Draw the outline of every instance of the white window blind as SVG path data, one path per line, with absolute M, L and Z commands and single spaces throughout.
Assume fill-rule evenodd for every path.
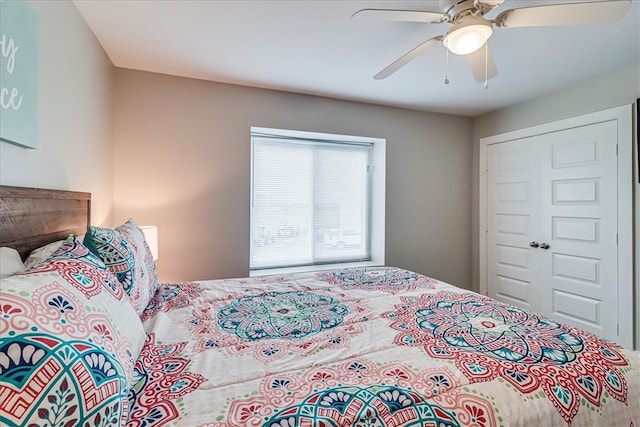
M 251 243 L 250 266 L 251 270 L 359 261 L 371 260 L 370 226 L 371 222 L 371 186 L 370 169 L 372 144 L 353 141 L 338 141 L 252 133 Z

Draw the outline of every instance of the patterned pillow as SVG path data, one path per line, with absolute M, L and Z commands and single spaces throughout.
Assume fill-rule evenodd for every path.
M 125 223 L 113 229 L 90 226 L 85 236 L 84 243 L 92 252 L 100 257 L 110 271 L 114 273 L 127 294 L 136 312 L 141 314 L 157 290 L 157 276 L 153 257 L 145 239 L 142 231 L 132 218 Z
M 134 254 L 123 237 L 113 229 L 102 228 L 91 225 L 88 229 L 84 239 L 83 243 L 90 251 L 101 259 L 109 270 L 114 273 L 117 279 L 124 289 L 127 295 L 131 295 L 133 288 L 133 273 L 135 269 L 135 261 Z
M 128 415 L 127 393 L 132 382 L 134 364 L 144 343 L 145 336 L 140 319 L 129 304 L 115 278 L 98 259 L 72 235 L 48 260 L 32 269 L 0 281 L 0 395 L 3 403 L 0 407 L 0 425 L 17 426 L 65 426 L 104 425 L 125 426 Z

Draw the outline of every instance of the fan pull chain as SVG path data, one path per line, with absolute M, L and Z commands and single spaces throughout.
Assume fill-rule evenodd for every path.
M 446 53 L 446 62 L 445 77 L 444 84 L 447 85 L 451 82 L 449 81 L 448 76 L 449 58 L 449 48 L 445 49 Z
M 486 91 L 488 88 L 488 44 L 489 43 L 485 42 L 485 78 L 484 87 Z

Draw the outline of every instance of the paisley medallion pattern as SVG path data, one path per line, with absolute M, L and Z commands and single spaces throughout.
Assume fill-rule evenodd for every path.
M 208 380 L 201 375 L 187 371 L 191 361 L 180 355 L 187 342 L 182 342 L 170 345 L 157 345 L 155 334 L 149 334 L 138 360 L 135 365 L 132 386 L 129 391 L 128 400 L 129 398 L 131 420 L 127 426 L 149 427 L 159 425 L 163 425 L 179 418 L 180 414 L 175 401 L 197 389 L 203 383 Z
M 332 285 L 336 285 L 345 290 L 357 289 L 368 291 L 380 291 L 395 294 L 404 291 L 412 291 L 419 288 L 433 289 L 436 282 L 434 279 L 409 271 L 392 267 L 372 267 L 370 268 L 360 268 L 333 270 L 325 272 L 321 272 L 317 274 L 318 280 L 325 281 Z
M 101 418 L 117 426 L 126 416 L 126 406 L 122 406 L 127 383 L 123 368 L 115 357 L 107 353 L 102 349 L 84 341 L 66 341 L 49 334 L 35 333 L 21 336 L 9 342 L 0 339 L 0 360 L 7 361 L 0 366 L 1 385 L 0 391 L 5 402 L 6 417 L 0 414 L 0 420 L 12 425 L 19 420 L 29 426 L 42 425 L 59 425 L 66 426 L 79 425 L 82 420 Z M 32 403 L 25 408 L 25 398 Z
M 84 426 L 95 425 L 124 426 L 129 415 L 126 395 L 133 372 L 133 362 L 144 340 L 144 332 L 135 313 L 126 299 L 116 300 L 106 288 L 100 286 L 100 292 L 89 297 L 70 282 L 65 282 L 59 270 L 54 268 L 51 274 L 32 274 L 15 276 L 2 281 L 0 300 L 0 394 L 3 402 L 0 406 L 0 424 L 10 426 Z M 46 262 L 37 267 L 45 270 L 50 263 L 70 263 L 76 261 L 60 259 Z M 125 324 L 129 335 L 121 333 Z
M 83 244 L 89 248 L 91 252 L 100 258 L 111 272 L 115 274 L 118 280 L 128 294 L 131 293 L 133 282 L 135 263 L 134 253 L 129 247 L 125 239 L 113 229 L 98 227 L 90 224 L 84 237 Z
M 298 339 L 313 335 L 340 325 L 348 313 L 348 308 L 332 296 L 324 296 L 316 293 L 299 291 L 297 292 L 268 292 L 258 296 L 250 296 L 237 299 L 219 310 L 217 314 L 218 324 L 221 330 L 235 335 L 242 339 L 252 341 L 267 339 Z
M 109 271 L 99 258 L 93 254 L 77 240 L 76 236 L 71 236 L 45 261 L 22 273 L 21 276 L 28 276 L 56 272 L 88 298 L 98 295 L 104 288 L 120 301 L 124 295 L 124 290 L 118 284 L 116 277 Z
M 381 315 L 392 321 L 390 327 L 399 332 L 393 341 L 399 345 L 423 348 L 431 358 L 451 360 L 470 382 L 484 382 L 502 378 L 523 394 L 533 393 L 541 389 L 569 425 L 581 406 L 587 402 L 597 408 L 610 396 L 623 403 L 627 404 L 627 382 L 620 369 L 628 366 L 626 359 L 617 351 L 618 347 L 586 332 L 543 318 L 528 311 L 473 294 L 442 291 L 435 295 L 426 294 L 416 297 L 401 297 L 402 304 L 396 304 L 394 310 Z
M 120 285 L 124 290 L 137 315 L 141 315 L 156 292 L 158 287 L 155 263 L 149 247 L 145 239 L 144 234 L 132 217 L 126 222 L 114 228 L 105 228 L 90 226 L 87 231 L 84 241 L 89 247 L 101 260 L 113 274 L 117 276 Z
M 191 301 L 200 295 L 201 285 L 193 282 L 183 282 L 185 283 L 165 284 L 161 284 L 153 297 L 141 315 L 141 320 L 144 321 L 160 312 L 165 312 L 165 313 L 187 307 Z
M 640 354 L 609 344 L 585 332 L 450 286 L 443 282 L 413 286 L 418 281 L 395 285 L 387 283 L 390 277 L 419 277 L 411 272 L 381 269 L 379 274 L 366 269 L 352 273 L 362 281 L 339 286 L 346 270 L 310 272 L 255 278 L 228 279 L 163 285 L 144 315 L 144 327 L 150 337 L 135 368 L 130 396 L 130 425 L 137 427 L 250 427 L 349 427 L 433 427 L 456 426 L 485 427 L 529 426 L 559 427 L 612 425 L 621 426 L 639 425 L 640 415 Z M 45 299 L 53 315 L 73 315 L 77 302 L 52 296 Z
M 224 422 L 209 424 L 215 426 L 258 425 L 269 427 L 317 425 L 338 426 L 438 426 L 447 427 L 472 425 L 480 427 L 496 425 L 493 407 L 487 400 L 461 390 L 459 381 L 447 367 L 418 371 L 401 363 L 391 363 L 380 366 L 365 359 L 355 358 L 336 365 L 309 369 L 301 372 L 270 375 L 261 382 L 257 396 L 232 399 Z
M 362 322 L 366 321 L 370 309 L 358 300 L 348 300 L 344 294 L 336 293 L 328 294 L 326 290 L 269 292 L 255 295 L 253 290 L 249 288 L 245 290 L 251 295 L 234 294 L 227 300 L 219 300 L 213 301 L 206 299 L 194 304 L 193 316 L 183 320 L 183 324 L 198 340 L 195 346 L 196 351 L 204 351 L 210 349 L 222 349 L 231 355 L 245 353 L 250 353 L 257 359 L 265 363 L 281 358 L 288 352 L 310 354 L 321 348 L 346 348 L 350 341 L 350 336 L 357 335 L 363 331 Z

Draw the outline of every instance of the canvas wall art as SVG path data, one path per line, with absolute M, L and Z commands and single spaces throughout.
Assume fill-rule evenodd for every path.
M 0 140 L 28 148 L 38 148 L 38 93 L 39 71 L 39 18 L 37 14 L 28 3 L 22 0 L 0 0 Z

